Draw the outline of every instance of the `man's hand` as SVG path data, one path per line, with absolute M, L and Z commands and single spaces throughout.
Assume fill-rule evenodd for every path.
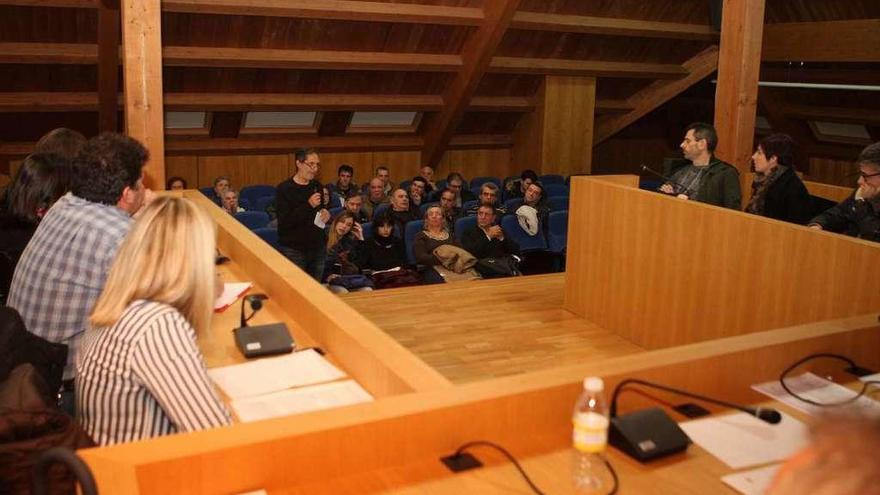
M 330 221 L 331 217 L 331 216 L 330 212 L 326 209 L 322 209 L 319 211 L 320 219 L 321 221 L 326 224 Z
M 361 241 L 363 241 L 364 240 L 362 227 L 359 223 L 354 223 L 353 228 L 352 226 L 352 231 L 357 239 Z
M 819 230 L 823 230 L 823 226 L 817 223 L 813 223 L 806 226 L 810 227 L 808 228 Z
M 685 194 L 679 194 L 675 196 L 679 199 L 687 200 L 690 198 Z
M 664 183 L 659 189 L 659 191 L 670 195 L 674 194 L 674 189 L 672 185 L 667 183 Z
M 859 191 L 861 199 L 868 200 L 872 200 L 877 197 L 880 193 L 880 188 L 871 184 L 864 180 L 865 183 L 861 185 Z
M 311 207 L 314 208 L 320 205 L 322 200 L 322 194 L 318 192 L 317 192 L 310 196 L 308 202 Z
M 503 236 L 503 231 L 501 227 L 497 225 L 493 225 L 495 226 L 490 227 L 488 231 L 489 237 L 491 238 L 495 238 L 501 240 L 503 240 L 504 234 Z

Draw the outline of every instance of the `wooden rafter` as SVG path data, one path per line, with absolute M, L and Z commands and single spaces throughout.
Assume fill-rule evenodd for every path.
M 485 18 L 478 28 L 470 35 L 463 48 L 461 58 L 463 65 L 449 85 L 444 95 L 445 107 L 426 124 L 424 133 L 425 143 L 422 153 L 422 164 L 436 166 L 440 161 L 459 121 L 464 113 L 498 46 L 521 0 L 495 0 L 485 4 L 483 9 Z
M 624 99 L 601 99 L 596 101 L 595 110 L 596 114 L 620 114 L 627 113 L 634 110 L 633 104 Z
M 511 29 L 607 35 L 635 37 L 682 39 L 716 41 L 719 36 L 708 24 L 688 24 L 603 17 L 595 17 L 521 11 L 516 13 L 511 24 Z
M 771 24 L 764 30 L 762 55 L 762 61 L 848 62 L 880 62 L 880 49 L 877 49 L 877 41 L 880 37 L 880 19 L 860 19 L 854 20 Z
M 99 130 L 103 132 L 115 132 L 117 128 L 119 80 L 120 8 L 118 0 L 101 0 L 98 11 L 98 68 Z
M 875 108 L 853 108 L 831 107 L 798 104 L 792 103 L 788 103 L 782 107 L 781 111 L 790 117 L 808 120 L 814 120 L 834 122 L 854 123 L 869 124 L 880 124 L 880 111 Z
M 470 101 L 467 111 L 472 112 L 528 112 L 533 110 L 535 106 L 534 102 L 531 98 L 525 97 L 512 97 L 478 96 L 474 96 Z
M 688 88 L 707 77 L 717 69 L 719 52 L 718 47 L 713 45 L 685 62 L 682 66 L 688 73 L 686 77 L 680 79 L 669 81 L 660 80 L 656 81 L 626 100 L 627 104 L 631 106 L 632 110 L 622 115 L 610 117 L 599 123 L 594 134 L 594 146 L 604 141 L 656 108 L 684 91 Z
M 25 43 L 3 42 L 0 46 L 0 63 L 35 64 L 60 64 L 93 65 L 98 63 L 98 48 L 96 44 L 43 43 Z
M 616 77 L 662 79 L 675 79 L 685 77 L 688 71 L 681 66 L 673 64 L 640 63 L 582 60 L 508 57 L 494 57 L 488 69 L 489 72 L 498 73 L 527 74 L 561 75 L 595 77 Z
M 435 5 L 339 0 L 162 0 L 162 12 L 280 17 L 338 20 L 472 26 L 479 25 L 483 18 L 482 10 L 478 8 Z M 51 7 L 96 8 L 95 0 L 0 0 L 0 5 Z

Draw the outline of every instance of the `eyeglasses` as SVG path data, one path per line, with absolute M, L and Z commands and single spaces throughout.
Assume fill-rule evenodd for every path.
M 871 174 L 867 174 L 863 172 L 860 171 L 856 174 L 859 176 L 863 179 L 868 179 L 872 177 L 879 176 L 880 176 L 880 172 L 873 173 Z
M 301 162 L 305 165 L 311 168 L 316 168 L 318 167 L 320 162 L 311 161 L 307 161 L 305 162 Z

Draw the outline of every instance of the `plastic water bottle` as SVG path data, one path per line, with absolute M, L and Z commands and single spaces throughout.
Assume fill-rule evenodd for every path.
M 606 449 L 609 424 L 607 404 L 604 395 L 604 384 L 602 379 L 598 377 L 586 377 L 583 383 L 583 390 L 575 405 L 573 415 L 573 445 L 575 450 L 572 476 L 574 492 L 580 495 L 609 493 L 607 470 L 602 457 L 602 452 Z

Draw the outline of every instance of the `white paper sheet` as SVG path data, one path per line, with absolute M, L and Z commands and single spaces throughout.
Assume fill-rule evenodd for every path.
M 316 214 L 314 221 L 314 225 L 315 225 L 321 229 L 323 229 L 326 227 L 326 223 L 321 219 L 321 212 L 324 210 L 319 210 Z
M 859 379 L 864 382 L 870 381 L 875 382 L 880 382 L 880 373 L 874 373 L 876 374 L 859 377 Z
M 216 311 L 223 310 L 231 305 L 253 285 L 249 282 L 241 282 L 239 283 L 224 283 L 224 289 L 222 294 L 215 300 L 214 309 Z
M 781 465 L 782 464 L 774 464 L 774 465 L 728 475 L 721 478 L 723 482 L 744 495 L 761 495 L 765 493 L 769 487 Z
M 868 415 L 880 415 L 880 402 L 864 396 L 850 404 L 841 406 L 827 407 L 816 406 L 797 399 L 784 390 L 778 381 L 779 380 L 753 385 L 752 389 L 757 391 L 794 408 L 812 415 L 818 415 L 830 412 L 853 412 Z M 786 385 L 800 396 L 821 403 L 838 403 L 855 396 L 856 392 L 843 386 L 808 372 L 801 375 L 786 379 Z
M 345 376 L 343 372 L 331 364 L 321 355 L 311 349 L 281 356 L 260 359 L 240 364 L 210 369 L 208 373 L 211 378 L 231 399 L 235 399 L 275 392 L 291 388 L 336 380 Z
M 372 396 L 353 380 L 335 382 L 283 391 L 254 397 L 250 397 L 234 400 L 231 405 L 242 422 L 250 422 L 277 417 L 338 407 L 359 403 L 373 401 Z
M 782 421 L 774 426 L 745 413 L 735 413 L 730 415 L 701 419 L 680 423 L 681 427 L 695 443 L 732 468 L 737 469 L 769 463 L 785 459 L 806 445 L 808 441 L 808 429 L 803 423 L 782 412 Z

